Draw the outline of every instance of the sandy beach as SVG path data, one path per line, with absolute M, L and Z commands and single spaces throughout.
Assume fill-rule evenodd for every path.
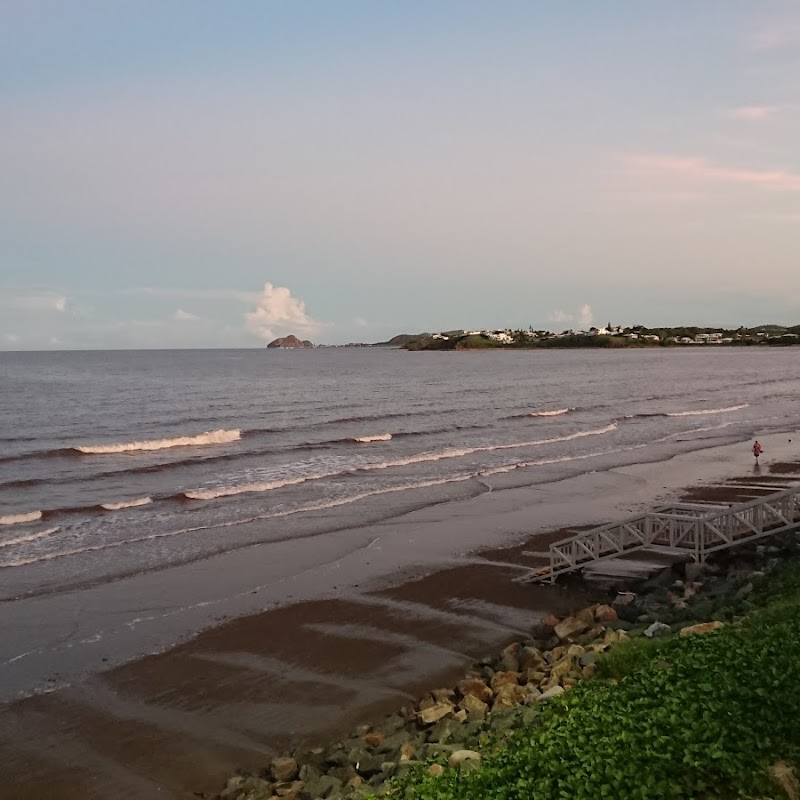
M 535 563 L 524 551 L 541 550 L 570 528 L 601 523 L 672 499 L 733 501 L 749 499 L 797 476 L 800 435 L 792 432 L 763 438 L 766 455 L 756 473 L 747 442 L 688 453 L 666 461 L 590 473 L 542 487 L 512 488 L 414 512 L 399 519 L 311 539 L 288 560 L 280 542 L 241 550 L 166 571 L 131 577 L 122 582 L 8 604 L 8 620 L 22 629 L 35 619 L 52 627 L 53 648 L 21 657 L 3 653 L 3 687 L 9 699 L 31 670 L 51 679 L 53 691 L 9 703 L 0 722 L 0 771 L 6 797 L 92 800 L 202 797 L 220 790 L 227 775 L 239 767 L 258 769 L 268 753 L 290 745 L 319 743 L 412 700 L 426 689 L 455 679 L 470 662 L 527 633 L 544 613 L 562 613 L 588 600 L 592 590 L 564 586 L 540 587 L 514 582 Z M 179 628 L 188 632 L 184 643 L 164 650 L 160 643 Z M 149 645 L 158 654 L 131 660 L 130 653 Z M 147 597 L 148 614 L 136 598 Z

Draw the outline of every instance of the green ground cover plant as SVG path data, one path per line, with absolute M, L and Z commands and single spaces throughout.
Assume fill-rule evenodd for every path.
M 748 599 L 749 614 L 735 623 L 706 635 L 627 645 L 608 659 L 601 674 L 611 676 L 583 683 L 546 705 L 535 726 L 516 730 L 486 753 L 480 768 L 468 773 L 448 769 L 440 778 L 418 773 L 395 788 L 396 794 L 423 800 L 625 800 L 671 798 L 779 798 L 784 796 L 769 780 L 766 767 L 779 760 L 800 764 L 800 562 L 794 561 L 763 580 Z

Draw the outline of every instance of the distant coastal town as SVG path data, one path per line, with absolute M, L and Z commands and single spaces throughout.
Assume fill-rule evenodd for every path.
M 587 330 L 566 329 L 560 332 L 534 329 L 509 329 L 455 330 L 414 334 L 400 334 L 384 342 L 372 343 L 351 343 L 340 345 L 316 345 L 293 336 L 277 339 L 269 344 L 269 348 L 348 347 L 395 347 L 412 351 L 435 350 L 560 348 L 690 347 L 699 346 L 787 346 L 800 344 L 800 324 L 790 327 L 771 324 L 750 328 L 741 326 L 734 329 L 695 326 L 661 327 L 650 328 L 642 325 L 625 326 L 609 324 L 603 327 L 591 327 Z

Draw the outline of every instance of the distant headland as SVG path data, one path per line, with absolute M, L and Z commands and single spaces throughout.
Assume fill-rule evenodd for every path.
M 275 339 L 267 345 L 267 348 L 293 349 L 298 348 L 312 348 L 315 346 L 311 341 L 305 340 L 301 340 L 293 334 L 285 337 Z
M 419 335 L 400 345 L 409 350 L 457 350 L 499 348 L 503 349 L 538 348 L 605 348 L 685 346 L 741 346 L 764 345 L 780 346 L 800 344 L 800 325 L 791 327 L 768 325 L 751 328 L 740 327 L 735 329 L 689 326 L 649 328 L 643 325 L 625 326 L 614 326 L 609 323 L 606 327 L 592 327 L 587 330 L 577 331 L 570 329 L 559 332 L 529 329 L 515 329 L 452 331 Z
M 518 329 L 453 330 L 431 333 L 399 334 L 386 341 L 374 343 L 355 342 L 341 345 L 317 345 L 292 335 L 268 343 L 267 348 L 361 348 L 376 347 L 405 349 L 411 351 L 436 350 L 514 349 L 551 348 L 629 348 L 715 346 L 751 346 L 755 345 L 784 346 L 800 344 L 800 324 L 790 327 L 772 324 L 748 328 L 743 326 L 733 329 L 716 327 L 686 326 L 650 328 L 642 325 L 616 326 L 610 324 L 577 331 L 570 329 L 555 333 L 547 330 Z

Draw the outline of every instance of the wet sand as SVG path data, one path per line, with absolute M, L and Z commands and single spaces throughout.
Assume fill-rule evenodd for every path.
M 95 671 L 71 685 L 7 705 L 0 720 L 0 797 L 97 800 L 201 797 L 220 790 L 227 775 L 239 767 L 258 769 L 271 751 L 291 745 L 321 743 L 407 703 L 427 689 L 452 683 L 471 662 L 528 633 L 543 613 L 562 613 L 591 599 L 574 583 L 541 588 L 513 581 L 537 563 L 529 551 L 540 551 L 578 525 L 596 524 L 673 499 L 714 502 L 738 502 L 800 477 L 797 453 L 777 438 L 768 444 L 776 460 L 762 464 L 757 474 L 742 453 L 743 446 L 701 451 L 664 462 L 587 475 L 557 485 L 483 495 L 466 508 L 422 512 L 403 524 L 402 535 L 390 540 L 386 527 L 363 532 L 364 545 L 325 567 L 282 585 L 274 593 L 255 582 L 240 559 L 238 580 L 218 591 L 238 594 L 251 581 L 254 603 L 270 609 L 218 623 L 166 652 Z M 221 562 L 212 560 L 188 576 L 211 581 Z M 91 603 L 92 591 L 48 601 L 54 604 Z M 147 584 L 144 577 L 128 586 L 126 600 Z M 248 564 L 258 566 L 259 550 L 246 553 Z M 96 602 L 109 596 L 98 591 Z

